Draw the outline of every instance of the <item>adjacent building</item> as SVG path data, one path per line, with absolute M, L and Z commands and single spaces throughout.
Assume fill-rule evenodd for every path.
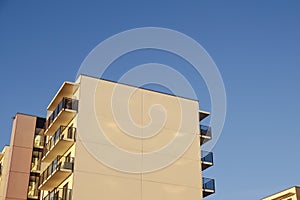
M 4 200 L 18 200 L 37 199 L 39 198 L 38 181 L 40 174 L 39 160 L 42 156 L 43 144 L 43 136 L 39 134 L 43 127 L 46 119 L 18 113 L 14 118 L 13 122 L 10 146 L 5 148 L 1 154 L 0 159 L 1 170 L 0 171 L 0 197 Z
M 215 183 L 213 179 L 203 177 L 202 172 L 213 165 L 213 153 L 201 151 L 200 146 L 212 138 L 210 127 L 200 124 L 203 119 L 209 116 L 208 112 L 200 111 L 198 101 L 193 100 L 113 82 L 82 75 L 74 82 L 65 82 L 51 101 L 47 109 L 46 119 L 22 114 L 17 114 L 14 120 L 11 143 L 0 155 L 1 171 L 0 199 L 10 200 L 14 199 L 69 200 L 96 199 L 100 197 L 104 199 L 157 200 L 180 200 L 184 199 L 199 200 L 215 192 Z M 146 159 L 149 153 L 157 151 L 156 157 L 158 162 L 164 162 L 172 157 L 172 151 L 158 151 L 179 135 L 183 138 L 192 138 L 190 146 L 173 162 L 157 170 L 147 172 L 139 169 L 145 169 L 154 163 L 147 163 Z M 121 150 L 141 155 L 141 159 L 136 160 L 136 163 L 124 162 L 124 166 L 136 167 L 138 170 L 134 173 L 125 170 L 119 170 L 101 161 L 100 156 L 87 147 L 93 147 L 98 150 L 98 154 L 111 155 L 111 162 L 117 163 L 124 159 L 119 155 L 113 154 L 114 150 L 107 142 L 108 140 Z M 142 136 L 153 133 L 150 137 L 135 137 L 127 133 L 115 119 L 116 117 L 127 126 L 128 110 L 130 114 L 130 118 L 135 124 L 134 132 Z M 94 140 L 86 135 L 104 135 L 107 140 Z M 119 97 L 114 98 L 116 85 L 118 88 Z M 126 109 L 122 104 L 128 96 Z M 179 148 L 181 144 L 175 144 L 173 148 Z M 166 113 L 166 118 L 160 118 Z M 155 105 L 161 105 L 163 109 Z M 117 111 L 113 111 L 115 107 Z
M 262 200 L 300 200 L 300 187 L 295 186 L 293 187 L 292 187 L 283 191 L 277 193 L 261 199 Z

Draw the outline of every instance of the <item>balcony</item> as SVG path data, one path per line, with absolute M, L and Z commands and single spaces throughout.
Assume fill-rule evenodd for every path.
M 214 179 L 206 178 L 202 178 L 203 184 L 202 191 L 203 195 L 203 199 L 204 198 L 210 195 L 215 193 L 215 183 Z
M 51 116 L 47 119 L 46 123 L 46 127 L 45 134 L 49 136 L 52 136 L 58 128 L 62 125 L 67 125 L 73 118 L 76 114 L 78 109 L 78 100 L 76 100 L 69 98 L 65 98 L 65 96 L 52 113 Z
M 55 133 L 51 138 L 46 144 L 44 150 L 42 161 L 48 163 L 55 159 L 57 155 L 62 155 L 74 144 L 76 136 L 76 128 L 74 127 L 69 127 L 61 126 Z
M 71 98 L 76 90 L 77 90 L 79 85 L 75 83 L 71 82 L 64 82 L 60 89 L 58 91 L 53 99 L 50 103 L 47 108 L 47 110 L 53 111 L 62 99 L 65 97 Z
M 201 121 L 210 115 L 210 112 L 199 110 L 199 121 Z
M 28 199 L 39 199 L 39 191 L 36 187 L 35 182 L 30 182 L 30 184 L 28 190 Z
M 43 149 L 44 145 L 44 140 L 43 136 L 40 135 L 36 135 L 34 139 L 34 146 L 33 144 L 34 148 Z
M 38 158 L 34 158 L 32 159 L 31 168 L 31 172 L 40 173 L 41 167 L 41 165 Z
M 40 182 L 38 190 L 45 190 L 50 191 L 57 187 L 58 186 L 67 178 L 73 173 L 74 159 L 75 158 L 69 157 L 64 157 L 58 156 L 48 167 L 45 171 L 41 174 L 39 182 Z
M 55 189 L 54 191 L 50 192 L 51 193 L 47 195 L 47 196 L 42 199 L 44 200 L 71 200 L 72 194 L 72 190 L 70 189 Z
M 30 176 L 28 190 L 28 196 L 27 194 L 28 199 L 39 199 L 38 180 L 39 182 L 39 174 L 30 173 Z
M 212 152 L 202 151 L 201 152 L 201 161 L 202 171 L 203 171 L 208 168 L 212 166 L 213 166 L 214 162 L 213 161 L 213 154 Z
M 212 136 L 211 127 L 202 125 L 200 125 L 200 143 L 201 145 L 205 143 L 210 140 L 211 140 Z

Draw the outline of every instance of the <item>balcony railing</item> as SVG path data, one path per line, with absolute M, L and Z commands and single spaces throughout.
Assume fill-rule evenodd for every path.
M 73 171 L 74 162 L 74 158 L 72 157 L 64 157 L 58 156 L 47 168 L 40 176 L 39 189 L 41 190 L 45 190 L 49 191 L 55 188 L 64 181 L 67 177 L 71 175 Z
M 46 135 L 52 136 L 57 129 L 62 125 L 67 125 L 67 124 L 75 115 L 78 109 L 78 100 L 73 99 L 69 98 L 63 98 L 62 100 L 55 109 L 47 120 L 45 126 L 46 129 L 45 132 Z M 58 121 L 58 123 L 55 122 Z
M 211 195 L 211 194 L 215 193 L 215 183 L 214 179 L 206 178 L 202 178 L 203 184 L 203 197 L 205 197 Z
M 49 162 L 53 160 L 57 155 L 63 155 L 74 143 L 76 139 L 76 129 L 75 127 L 71 127 L 61 126 L 50 139 L 46 144 L 44 149 L 43 156 L 44 154 L 42 161 L 45 162 Z
M 213 166 L 214 162 L 213 161 L 213 154 L 212 152 L 202 151 L 201 152 L 201 159 L 202 171 L 212 166 Z
M 54 191 L 50 192 L 47 196 L 42 199 L 44 200 L 71 200 L 72 194 L 72 190 L 70 189 L 55 189 Z
M 212 137 L 211 127 L 202 125 L 200 125 L 200 141 L 201 145 L 205 143 L 211 139 Z

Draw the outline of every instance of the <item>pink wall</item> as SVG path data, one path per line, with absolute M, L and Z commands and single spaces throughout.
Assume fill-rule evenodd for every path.
M 34 133 L 35 133 L 36 117 L 26 115 L 22 114 L 16 114 L 13 124 L 12 131 L 11 141 L 10 145 L 11 149 L 11 155 L 9 168 L 8 173 L 8 179 L 6 192 L 5 196 L 5 200 L 12 200 L 16 199 L 20 200 L 27 199 L 28 186 L 30 173 L 31 161 L 33 147 Z

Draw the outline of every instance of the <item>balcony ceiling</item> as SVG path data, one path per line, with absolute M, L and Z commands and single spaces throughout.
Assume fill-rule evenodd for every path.
M 56 94 L 52 101 L 50 103 L 48 107 L 47 106 L 47 110 L 54 111 L 57 106 L 62 99 L 63 97 L 67 97 L 71 98 L 76 90 L 77 90 L 78 86 L 79 85 L 71 82 L 64 82 L 64 83 Z

